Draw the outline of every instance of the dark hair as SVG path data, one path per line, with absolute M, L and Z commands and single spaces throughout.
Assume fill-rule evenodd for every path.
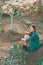
M 34 30 L 35 33 L 36 31 L 36 27 L 37 26 L 33 25 L 32 26 Z

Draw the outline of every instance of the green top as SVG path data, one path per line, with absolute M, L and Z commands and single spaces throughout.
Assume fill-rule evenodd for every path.
M 35 32 L 29 37 L 31 38 L 27 38 L 26 41 L 27 42 L 31 41 L 30 42 L 30 46 L 29 44 L 30 51 L 32 51 L 36 49 L 40 48 L 40 42 L 39 37 L 37 32 Z

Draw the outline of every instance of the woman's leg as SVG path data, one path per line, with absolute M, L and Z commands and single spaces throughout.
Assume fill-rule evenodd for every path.
M 28 47 L 24 45 L 23 44 L 23 49 L 24 51 L 28 51 Z

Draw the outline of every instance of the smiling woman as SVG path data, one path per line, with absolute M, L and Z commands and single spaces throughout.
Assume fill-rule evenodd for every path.
M 30 38 L 29 36 L 26 40 L 22 39 L 23 42 L 29 43 L 29 44 L 28 48 L 27 45 L 25 45 L 27 46 L 23 45 L 23 49 L 25 49 L 25 51 L 29 51 L 27 50 L 32 51 L 33 51 L 40 48 L 40 42 L 38 34 L 36 31 L 36 29 L 35 25 L 33 25 L 29 27 L 29 30 L 31 34 L 32 32 L 31 36 L 29 33 Z
M 26 40 L 26 42 L 29 42 L 30 40 L 30 44 L 29 47 L 28 47 L 30 51 L 33 51 L 39 48 L 40 48 L 40 42 L 38 34 L 36 31 L 36 27 L 34 25 L 30 26 L 29 30 L 31 30 L 29 31 L 33 33 L 32 34 L 29 39 L 28 37 Z

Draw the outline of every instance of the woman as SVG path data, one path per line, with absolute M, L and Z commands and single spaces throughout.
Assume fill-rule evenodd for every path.
M 29 42 L 30 41 L 29 47 L 27 48 L 26 46 L 26 49 L 30 49 L 28 50 L 33 51 L 39 48 L 40 48 L 40 42 L 38 34 L 36 31 L 36 28 L 34 25 L 30 26 L 29 31 L 30 29 L 30 35 L 29 33 L 30 37 L 25 40 L 25 42 Z M 26 33 L 28 33 L 27 31 Z M 22 41 L 24 41 L 23 39 Z M 23 45 L 23 47 L 24 47 L 24 46 Z

